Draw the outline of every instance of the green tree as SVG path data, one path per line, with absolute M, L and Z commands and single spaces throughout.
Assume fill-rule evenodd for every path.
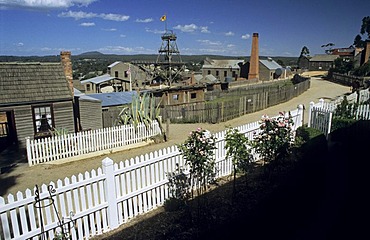
M 366 42 L 366 41 L 370 40 L 370 16 L 367 16 L 362 19 L 362 24 L 360 30 L 360 34 L 356 35 L 355 39 L 354 40 L 354 45 L 357 47 L 364 47 Z M 363 38 L 364 36 L 364 40 Z
M 308 57 L 310 53 L 310 52 L 307 46 L 303 46 L 299 57 L 298 58 L 297 62 L 297 66 L 300 67 L 300 63 L 302 58 L 304 57 Z
M 362 18 L 362 23 L 360 32 L 362 35 L 367 34 L 367 38 L 369 41 L 370 37 L 370 16 L 369 16 Z
M 326 54 L 331 54 L 333 50 L 332 49 L 333 45 L 334 46 L 336 45 L 333 43 L 329 43 L 325 44 L 320 47 L 325 48 L 326 48 L 325 51 Z
M 335 73 L 336 72 L 343 74 L 346 74 L 353 69 L 354 65 L 352 60 L 348 58 L 338 58 L 334 60 L 335 69 Z

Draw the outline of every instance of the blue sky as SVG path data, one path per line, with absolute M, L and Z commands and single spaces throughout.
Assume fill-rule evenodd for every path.
M 350 1 L 338 0 L 311 0 L 307 1 L 293 0 L 260 1 L 238 0 L 120 0 L 0 0 L 0 55 L 32 56 L 58 55 L 61 50 L 69 50 L 74 55 L 89 51 L 98 51 L 109 54 L 157 54 L 162 43 L 161 36 L 167 24 L 167 30 L 173 30 L 177 37 L 177 45 L 182 55 L 192 55 L 209 54 L 233 56 L 250 56 L 251 37 L 254 32 L 259 33 L 259 48 L 261 56 L 299 56 L 302 46 L 307 46 L 311 55 L 326 53 L 321 46 L 330 42 L 335 44 L 335 47 L 347 47 L 351 45 L 356 35 L 360 33 L 362 18 L 370 15 L 370 0 L 354 0 Z M 167 17 L 166 22 L 161 22 L 160 18 L 164 13 Z

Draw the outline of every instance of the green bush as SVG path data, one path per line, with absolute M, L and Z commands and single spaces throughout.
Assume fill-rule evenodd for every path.
M 315 156 L 319 156 L 321 154 L 325 154 L 327 150 L 327 141 L 325 135 L 319 130 L 309 127 L 304 126 L 300 127 L 296 130 L 295 145 L 299 150 L 304 158 L 311 158 Z
M 331 130 L 332 132 L 336 130 L 341 128 L 345 128 L 350 126 L 356 122 L 358 120 L 354 119 L 338 118 L 333 118 L 332 123 L 332 128 Z

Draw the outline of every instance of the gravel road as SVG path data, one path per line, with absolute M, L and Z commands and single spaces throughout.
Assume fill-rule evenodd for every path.
M 92 158 L 63 164 L 45 164 L 29 167 L 27 163 L 21 163 L 6 173 L 0 174 L 0 179 L 2 187 L 0 189 L 0 196 L 6 196 L 10 193 L 15 194 L 19 191 L 24 192 L 27 188 L 32 189 L 36 185 L 47 184 L 51 181 L 62 180 L 67 177 L 95 169 L 101 166 L 101 162 L 105 157 L 109 157 L 117 162 L 148 153 L 184 142 L 187 137 L 189 132 L 199 127 L 206 129 L 214 133 L 224 130 L 226 125 L 234 127 L 246 124 L 252 122 L 258 121 L 263 114 L 274 116 L 278 115 L 279 111 L 287 111 L 296 109 L 299 104 L 303 104 L 306 108 L 304 115 L 305 117 L 305 122 L 307 122 L 309 103 L 312 101 L 317 102 L 321 97 L 326 101 L 334 100 L 338 97 L 350 92 L 350 88 L 348 87 L 329 82 L 316 77 L 311 77 L 311 88 L 299 96 L 287 102 L 253 113 L 245 115 L 227 122 L 216 124 L 170 124 L 169 129 L 169 141 L 158 144 L 154 144 L 139 148 L 127 150 L 109 155 Z

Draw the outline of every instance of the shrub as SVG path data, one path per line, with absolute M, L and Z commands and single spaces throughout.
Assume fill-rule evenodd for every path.
M 276 160 L 280 160 L 284 159 L 289 152 L 292 144 L 292 130 L 293 122 L 290 113 L 289 113 L 288 117 L 285 116 L 285 112 L 280 112 L 278 118 L 270 118 L 266 115 L 262 116 L 260 123 L 260 128 L 261 132 L 255 135 L 252 145 L 254 148 L 255 152 L 259 154 L 263 162 L 270 162 Z
M 191 189 L 197 189 L 198 195 L 202 194 L 202 192 L 206 190 L 208 184 L 214 182 L 215 176 L 215 162 L 214 157 L 215 141 L 214 137 L 210 135 L 208 131 L 198 128 L 197 130 L 190 132 L 190 133 L 187 139 L 183 144 L 179 144 L 178 146 L 184 157 L 186 162 L 189 166 L 189 170 L 191 182 Z
M 233 186 L 233 192 L 235 195 L 235 185 L 237 171 L 245 174 L 246 184 L 247 182 L 247 173 L 253 161 L 253 156 L 251 153 L 250 147 L 248 146 L 249 142 L 248 138 L 236 128 L 232 128 L 228 127 L 226 134 L 226 140 L 225 138 L 226 143 L 225 147 L 227 151 L 226 158 L 230 158 L 232 159 L 234 179 Z

